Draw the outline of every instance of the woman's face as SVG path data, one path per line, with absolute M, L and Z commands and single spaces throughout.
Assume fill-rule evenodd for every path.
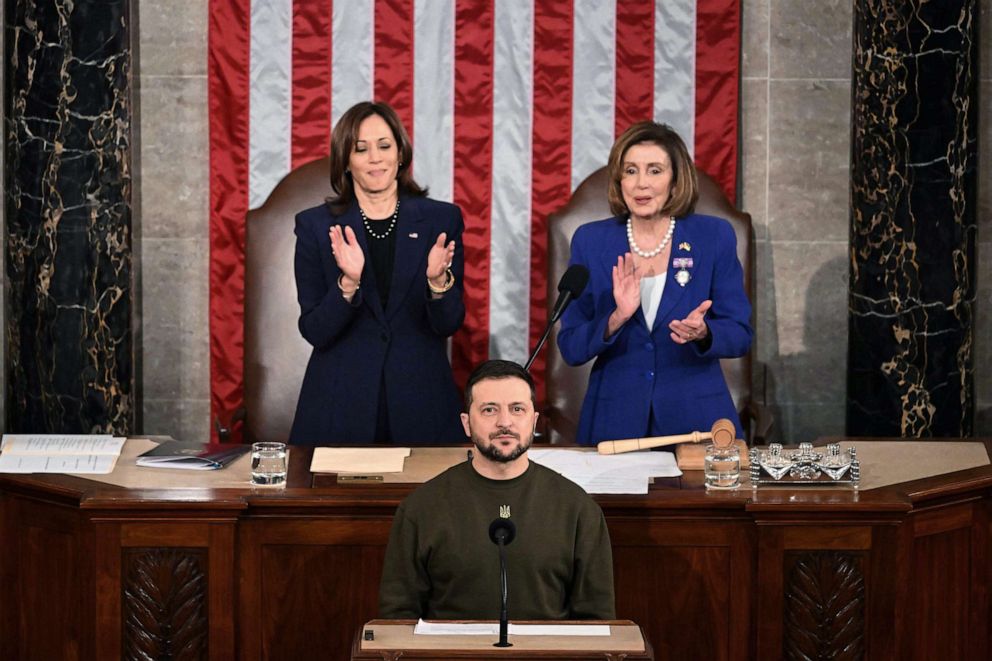
M 620 183 L 624 201 L 632 217 L 636 219 L 647 220 L 659 219 L 661 211 L 670 197 L 673 174 L 671 160 L 667 152 L 655 143 L 646 142 L 632 145 L 623 156 Z
M 395 187 L 398 170 L 398 149 L 397 142 L 389 126 L 383 118 L 378 115 L 371 115 L 361 122 L 349 161 L 349 165 L 356 191 L 371 194 L 387 192 Z

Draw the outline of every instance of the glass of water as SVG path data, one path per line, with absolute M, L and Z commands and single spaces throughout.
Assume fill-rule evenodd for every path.
M 252 445 L 251 454 L 251 483 L 257 485 L 281 485 L 285 483 L 287 472 L 287 447 L 285 443 L 277 442 L 257 442 Z
M 740 484 L 740 454 L 738 446 L 734 444 L 727 447 L 720 447 L 710 444 L 705 447 L 704 472 L 705 488 L 722 489 L 736 489 Z

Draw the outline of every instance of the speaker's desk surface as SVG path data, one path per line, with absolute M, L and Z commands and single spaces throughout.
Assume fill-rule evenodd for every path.
M 351 654 L 352 661 L 390 659 L 513 659 L 588 661 L 610 659 L 637 661 L 655 659 L 639 628 L 635 623 L 626 620 L 599 622 L 555 623 L 536 622 L 523 624 L 559 624 L 563 626 L 605 625 L 609 627 L 609 636 L 527 635 L 508 635 L 509 648 L 497 648 L 492 644 L 499 638 L 491 635 L 443 635 L 427 636 L 414 634 L 416 622 L 412 620 L 374 620 L 365 624 L 356 635 Z M 371 632 L 371 640 L 365 640 L 364 632 Z
M 375 616 L 379 575 L 394 510 L 412 484 L 348 482 L 310 475 L 310 449 L 293 448 L 286 489 L 249 488 L 236 472 L 207 475 L 167 470 L 132 483 L 116 473 L 103 482 L 69 475 L 0 475 L 0 659 L 108 659 L 133 656 L 232 659 L 347 659 L 356 629 Z M 984 464 L 925 476 L 901 473 L 900 482 L 859 490 L 782 488 L 706 493 L 698 471 L 654 485 L 646 496 L 597 496 L 606 516 L 613 544 L 618 616 L 641 624 L 657 658 L 767 659 L 787 656 L 988 659 L 990 622 L 992 466 Z M 915 448 L 912 463 L 943 469 L 956 444 L 929 443 Z M 971 450 L 990 447 L 985 439 L 969 445 Z M 874 472 L 899 471 L 881 464 Z

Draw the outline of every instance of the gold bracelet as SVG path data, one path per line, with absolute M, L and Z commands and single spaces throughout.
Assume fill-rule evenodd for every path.
M 454 275 L 450 268 L 446 268 L 446 280 L 444 285 L 440 287 L 435 287 L 428 278 L 428 285 L 431 292 L 437 294 L 442 294 L 448 291 L 453 287 L 454 281 Z
M 341 273 L 337 281 L 338 286 L 342 293 L 346 295 L 353 294 L 360 289 L 360 281 L 357 282 L 355 288 L 352 290 L 346 290 L 343 285 L 343 278 L 345 274 Z

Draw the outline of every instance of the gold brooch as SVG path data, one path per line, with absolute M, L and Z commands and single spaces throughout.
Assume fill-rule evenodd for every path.
M 679 245 L 679 250 L 682 250 L 691 252 L 691 247 L 689 243 L 687 242 L 681 242 Z

